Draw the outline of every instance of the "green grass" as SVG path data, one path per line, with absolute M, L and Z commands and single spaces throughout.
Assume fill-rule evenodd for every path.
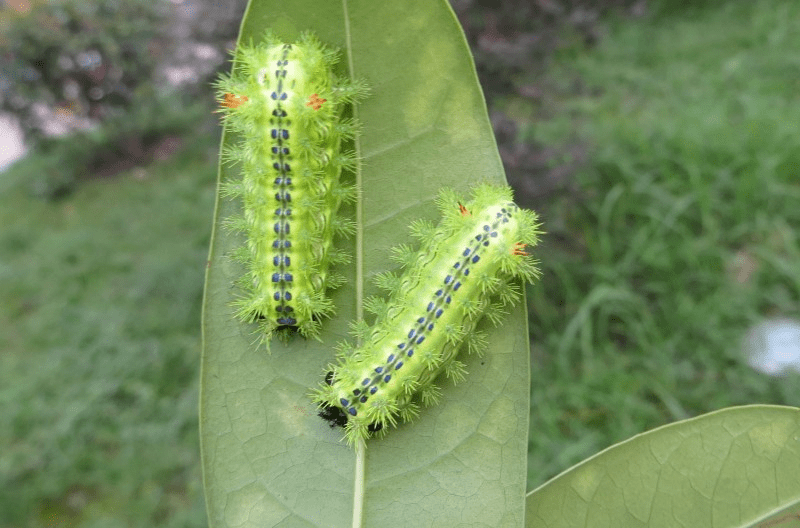
M 210 232 L 216 172 L 216 135 L 205 130 L 173 159 L 102 180 L 84 181 L 66 198 L 48 202 L 35 197 L 26 163 L 5 174 L 0 202 L 0 299 L 0 450 L 0 526 L 185 527 L 206 525 L 198 453 L 197 406 L 202 286 Z
M 792 0 L 736 1 L 655 20 L 613 24 L 599 46 L 591 52 L 566 56 L 545 82 L 562 90 L 547 110 L 553 119 L 529 125 L 528 140 L 551 145 L 579 142 L 589 146 L 588 160 L 576 176 L 576 193 L 553 202 L 542 211 L 548 235 L 539 254 L 545 271 L 541 283 L 529 290 L 534 357 L 528 486 L 533 486 L 611 444 L 658 425 L 732 405 L 752 403 L 799 404 L 800 377 L 769 378 L 750 370 L 742 359 L 740 343 L 749 326 L 765 316 L 800 316 L 800 62 L 795 51 L 800 48 L 800 4 Z

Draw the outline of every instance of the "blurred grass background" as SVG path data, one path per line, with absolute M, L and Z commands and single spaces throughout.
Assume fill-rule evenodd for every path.
M 547 71 L 544 83 L 553 86 L 544 110 L 552 116 L 526 124 L 522 133 L 543 146 L 568 142 L 585 145 L 586 152 L 567 194 L 542 208 L 547 235 L 539 252 L 544 272 L 541 284 L 528 289 L 533 353 L 529 488 L 589 455 L 646 429 L 732 405 L 763 403 L 799 405 L 800 379 L 797 374 L 771 378 L 747 367 L 741 344 L 749 327 L 765 317 L 800 316 L 800 59 L 799 2 L 764 0 L 751 2 L 725 2 L 634 23 L 612 20 L 604 37 L 591 52 L 574 51 Z M 505 103 L 513 115 L 526 114 L 518 98 Z
M 115 178 L 83 182 L 67 198 L 46 202 L 28 192 L 24 165 L 2 176 L 18 180 L 0 194 L 0 299 L 0 350 L 0 518 L 0 526 L 79 526 L 184 527 L 205 525 L 197 426 L 197 401 L 200 344 L 199 317 L 215 190 L 217 134 L 187 136 L 189 145 L 169 160 L 126 172 Z
M 741 354 L 741 341 L 750 326 L 765 317 L 800 317 L 800 54 L 800 4 L 793 0 L 736 0 L 698 3 L 689 11 L 673 7 L 683 2 L 627 2 L 625 9 L 588 11 L 580 2 L 537 2 L 544 31 L 525 31 L 504 26 L 505 12 L 524 20 L 513 0 L 493 12 L 478 2 L 453 1 L 474 50 L 506 166 L 520 202 L 541 212 L 547 233 L 538 253 L 545 276 L 528 291 L 532 347 L 532 396 L 529 469 L 529 489 L 613 443 L 658 425 L 731 405 L 754 403 L 798 404 L 800 392 L 799 376 L 769 377 L 749 369 Z M 93 151 L 108 148 L 113 133 L 76 136 L 45 152 L 31 155 L 0 176 L 0 527 L 193 527 L 205 525 L 197 434 L 200 299 L 211 224 L 219 133 L 210 114 L 214 104 L 208 91 L 187 104 L 188 122 L 151 108 L 148 128 L 160 131 L 153 156 L 143 156 L 133 168 L 110 173 L 95 169 L 78 176 L 70 171 Z M 553 35 L 538 56 L 520 44 L 530 35 Z

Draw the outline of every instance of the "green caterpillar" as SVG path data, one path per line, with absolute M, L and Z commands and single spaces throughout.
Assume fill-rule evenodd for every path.
M 486 347 L 484 334 L 474 328 L 484 315 L 497 325 L 502 320 L 504 305 L 513 304 L 522 296 L 515 280 L 533 281 L 539 274 L 536 263 L 522 248 L 538 243 L 539 226 L 536 214 L 514 205 L 510 187 L 481 185 L 474 191 L 472 201 L 464 206 L 448 191 L 441 193 L 437 201 L 444 218 L 437 227 L 421 222 L 412 223 L 412 234 L 422 242 L 418 252 L 402 245 L 394 255 L 403 264 L 404 272 L 400 277 L 390 273 L 379 275 L 378 285 L 391 292 L 389 301 L 372 297 L 365 305 L 377 318 L 372 328 L 365 326 L 355 333 L 362 343 L 354 349 L 347 344 L 341 345 L 337 362 L 326 369 L 326 379 L 311 395 L 326 417 L 334 419 L 346 417 L 345 438 L 351 445 L 388 425 L 395 426 L 398 418 L 407 422 L 419 413 L 419 404 L 432 405 L 439 399 L 440 389 L 432 382 L 443 372 L 455 381 L 463 380 L 466 368 L 455 358 L 461 348 L 480 353 Z
M 342 148 L 357 132 L 356 122 L 345 117 L 347 105 L 359 99 L 365 92 L 363 85 L 339 78 L 332 72 L 337 60 L 337 51 L 326 47 L 310 34 L 305 34 L 295 44 L 285 44 L 268 33 L 261 45 L 242 45 L 236 50 L 233 74 L 220 78 L 217 87 L 227 130 L 239 135 L 239 143 L 224 152 L 224 159 L 241 165 L 241 179 L 223 183 L 222 194 L 243 200 L 243 215 L 226 221 L 227 228 L 246 234 L 246 243 L 233 256 L 245 264 L 246 272 L 237 283 L 243 293 L 234 303 L 237 318 L 246 323 L 258 321 L 265 342 L 277 331 L 294 327 L 304 336 L 317 336 L 321 318 L 333 314 L 334 307 L 325 290 L 342 284 L 342 277 L 330 271 L 331 265 L 348 261 L 348 255 L 333 245 L 334 235 L 349 235 L 355 229 L 352 220 L 339 218 L 337 212 L 342 203 L 355 199 L 356 187 L 340 182 L 342 171 L 354 171 L 358 161 L 354 150 Z

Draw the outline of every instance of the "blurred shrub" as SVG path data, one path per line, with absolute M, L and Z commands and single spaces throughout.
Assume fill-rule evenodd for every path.
M 58 121 L 80 123 L 87 120 L 102 121 L 125 112 L 141 91 L 153 91 L 152 82 L 153 74 L 163 47 L 159 34 L 166 5 L 162 2 L 150 0 L 100 0 L 88 2 L 84 0 L 61 0 L 35 4 L 28 14 L 12 18 L 0 41 L 0 111 L 9 111 L 18 117 L 27 140 L 43 138 L 46 121 L 54 116 Z
M 208 80 L 215 76 L 225 57 L 224 49 L 232 44 L 244 6 L 243 0 L 230 1 L 220 8 L 217 2 L 198 0 L 191 7 L 181 10 L 163 0 L 41 0 L 25 12 L 0 11 L 0 110 L 15 114 L 31 149 L 20 170 L 35 195 L 51 200 L 68 194 L 81 179 L 110 176 L 169 154 L 187 131 L 214 127 L 210 113 L 214 100 Z M 166 72 L 169 68 L 195 73 L 179 86 L 170 86 Z
M 198 123 L 212 131 L 213 120 L 209 119 L 208 106 L 202 103 L 191 104 L 178 98 L 177 93 L 144 102 L 129 114 L 112 117 L 100 126 L 75 132 L 66 136 L 42 138 L 26 158 L 19 163 L 17 174 L 26 179 L 29 188 L 33 194 L 47 200 L 54 200 L 68 195 L 81 180 L 97 177 L 108 177 L 137 166 L 145 166 L 153 160 L 167 157 L 182 144 L 182 137 L 190 130 L 197 131 Z

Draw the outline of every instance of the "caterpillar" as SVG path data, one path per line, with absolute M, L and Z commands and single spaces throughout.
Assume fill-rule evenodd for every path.
M 216 85 L 226 130 L 238 135 L 239 141 L 222 151 L 224 161 L 241 165 L 241 179 L 222 183 L 221 192 L 225 197 L 242 199 L 243 215 L 225 220 L 226 228 L 246 234 L 246 243 L 233 253 L 233 257 L 243 263 L 246 271 L 236 283 L 242 293 L 233 303 L 236 318 L 246 323 L 258 322 L 263 342 L 275 335 L 285 335 L 292 327 L 305 337 L 318 335 L 322 318 L 333 314 L 334 307 L 325 290 L 342 284 L 343 278 L 329 269 L 335 264 L 346 263 L 349 259 L 347 253 L 333 246 L 334 236 L 348 236 L 354 229 L 354 222 L 336 215 L 341 205 L 356 198 L 356 188 L 341 181 L 341 172 L 355 170 L 358 160 L 352 148 L 344 148 L 357 132 L 356 121 L 346 117 L 349 106 L 366 94 L 365 85 L 337 77 L 333 72 L 339 52 L 323 45 L 310 33 L 303 34 L 296 43 L 287 45 L 268 32 L 260 45 L 242 45 L 234 52 L 234 67 L 231 75 L 222 75 Z
M 420 404 L 427 406 L 437 402 L 442 391 L 432 382 L 442 373 L 457 382 L 465 378 L 465 365 L 455 358 L 462 348 L 481 354 L 486 346 L 486 333 L 476 330 L 476 325 L 484 316 L 496 325 L 502 321 L 505 306 L 516 303 L 522 295 L 516 279 L 532 282 L 539 274 L 535 260 L 526 253 L 525 246 L 536 246 L 540 232 L 537 214 L 514 205 L 510 187 L 484 184 L 474 189 L 472 201 L 463 205 L 451 190 L 442 191 L 436 200 L 443 216 L 438 226 L 419 221 L 412 223 L 411 234 L 422 242 L 419 251 L 403 244 L 394 250 L 393 258 L 402 264 L 403 274 L 385 273 L 377 275 L 377 286 L 392 292 L 388 300 L 378 297 L 367 299 L 364 307 L 377 316 L 373 325 L 355 325 L 354 333 L 362 344 L 354 348 L 348 343 L 340 344 L 336 362 L 327 367 L 325 379 L 311 394 L 321 411 L 320 416 L 345 426 L 345 439 L 352 445 L 378 431 L 384 434 L 389 426 L 396 426 L 398 420 L 409 421 L 419 414 Z

